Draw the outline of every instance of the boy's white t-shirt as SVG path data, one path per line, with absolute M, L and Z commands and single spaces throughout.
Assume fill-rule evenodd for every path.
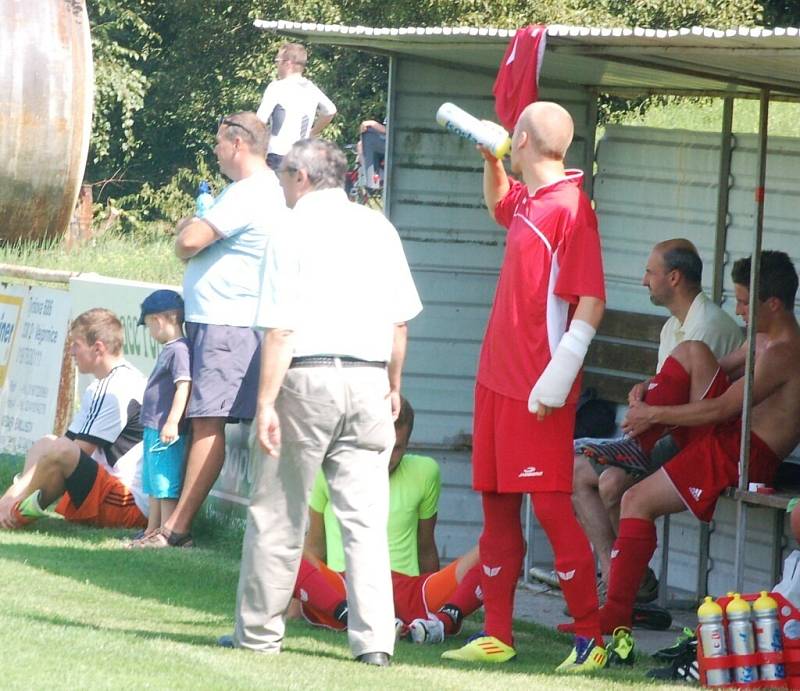
M 128 488 L 133 495 L 137 506 L 145 516 L 148 512 L 148 501 L 142 490 L 141 479 L 141 470 L 143 454 L 142 431 L 139 415 L 147 379 L 140 371 L 124 360 L 112 369 L 106 377 L 92 381 L 83 393 L 79 409 L 68 427 L 67 434 L 70 438 L 84 440 L 97 445 L 91 457 Z

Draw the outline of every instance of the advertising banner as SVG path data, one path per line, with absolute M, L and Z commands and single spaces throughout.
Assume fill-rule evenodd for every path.
M 103 307 L 114 311 L 121 320 L 124 330 L 124 354 L 127 360 L 147 376 L 154 366 L 161 347 L 150 335 L 146 327 L 137 325 L 141 303 L 147 295 L 157 289 L 166 288 L 181 292 L 181 286 L 158 284 L 110 278 L 94 274 L 83 274 L 70 279 L 70 293 L 72 297 L 72 317 L 94 307 Z M 242 518 L 249 500 L 251 471 L 248 443 L 249 425 L 226 425 L 226 461 L 219 480 L 211 492 L 211 501 L 205 505 L 211 513 L 218 514 L 225 518 Z M 91 376 L 81 375 L 78 385 L 81 392 L 91 382 Z
M 6 284 L 0 284 L 0 453 L 23 456 L 35 441 L 45 435 L 53 433 L 57 410 L 62 361 L 70 316 L 70 297 L 66 291 L 51 288 Z

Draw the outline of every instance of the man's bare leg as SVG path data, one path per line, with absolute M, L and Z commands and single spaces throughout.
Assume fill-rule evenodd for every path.
M 608 516 L 614 537 L 616 537 L 620 518 L 620 509 L 622 496 L 632 486 L 637 483 L 638 479 L 621 468 L 609 467 L 599 476 L 599 496 Z M 604 571 L 606 577 L 608 572 Z
M 192 439 L 188 455 L 184 484 L 180 497 L 173 513 L 162 525 L 168 533 L 185 534 L 190 532 L 192 522 L 220 473 L 225 459 L 225 437 L 224 433 L 226 418 L 216 417 L 212 418 L 192 418 Z
M 705 343 L 698 341 L 687 341 L 679 344 L 669 355 L 678 361 L 684 368 L 689 375 L 691 382 L 689 396 L 690 401 L 702 400 L 719 368 L 719 362 Z
M 479 560 L 479 549 L 477 545 L 475 547 L 463 555 L 457 558 L 457 563 L 455 575 L 458 583 L 461 582 L 468 571 L 478 564 Z
M 12 512 L 14 506 L 37 490 L 42 490 L 40 505 L 47 506 L 62 496 L 65 490 L 65 480 L 74 472 L 80 458 L 80 446 L 65 437 L 56 437 L 48 436 L 36 442 L 29 451 L 26 457 L 24 473 L 6 491 L 0 500 L 0 527 L 10 529 L 20 527 Z
M 577 517 L 593 548 L 605 581 L 610 565 L 610 554 L 616 534 L 600 496 L 599 489 L 599 476 L 586 457 L 581 454 L 575 454 L 574 461 L 572 502 Z
M 632 487 L 623 494 L 620 513 L 621 518 L 633 518 L 654 521 L 660 516 L 682 512 L 686 510 L 686 506 L 675 488 L 664 471 L 657 471 Z

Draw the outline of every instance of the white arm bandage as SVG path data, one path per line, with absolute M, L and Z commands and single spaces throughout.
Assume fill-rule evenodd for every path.
M 586 322 L 581 320 L 572 320 L 568 333 L 564 334 L 550 361 L 534 386 L 529 396 L 528 408 L 531 413 L 536 414 L 540 405 L 557 408 L 563 406 L 582 365 L 590 343 L 596 332 L 594 328 Z

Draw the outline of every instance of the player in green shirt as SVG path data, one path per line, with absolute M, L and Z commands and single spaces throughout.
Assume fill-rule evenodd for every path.
M 441 570 L 434 534 L 441 486 L 439 467 L 434 458 L 406 453 L 414 421 L 414 410 L 404 398 L 396 424 L 396 441 L 389 464 L 390 484 L 390 512 L 387 526 L 398 629 L 408 633 L 415 642 L 441 642 L 446 634 L 458 632 L 463 617 L 481 606 L 477 547 Z M 313 623 L 342 630 L 346 625 L 346 594 L 342 573 L 345 567 L 340 528 L 332 508 L 324 475 L 320 471 L 313 487 L 309 507 L 309 530 L 306 537 L 304 555 L 295 589 L 295 596 L 300 600 L 302 614 Z

